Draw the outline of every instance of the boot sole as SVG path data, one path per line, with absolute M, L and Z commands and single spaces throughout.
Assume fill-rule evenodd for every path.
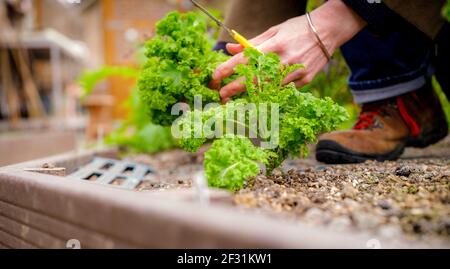
M 343 164 L 358 163 L 362 163 L 368 160 L 375 160 L 380 162 L 390 160 L 395 160 L 404 152 L 405 145 L 400 145 L 392 151 L 382 154 L 369 154 L 357 152 L 347 149 L 343 147 L 335 141 L 329 140 L 322 140 L 318 142 L 316 149 L 316 159 L 321 162 L 328 164 Z

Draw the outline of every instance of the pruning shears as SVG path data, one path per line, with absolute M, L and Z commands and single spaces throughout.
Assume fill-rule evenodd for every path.
M 191 0 L 192 3 L 213 20 L 221 27 L 226 30 L 229 35 L 236 41 L 245 48 L 249 47 L 254 48 L 254 46 L 243 36 L 236 31 L 228 27 L 221 21 L 209 12 L 209 11 L 194 0 Z

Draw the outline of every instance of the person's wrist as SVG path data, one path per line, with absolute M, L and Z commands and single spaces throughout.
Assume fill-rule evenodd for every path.
M 325 45 L 321 39 L 319 34 L 313 23 L 309 12 L 306 12 L 306 16 L 309 28 L 313 33 L 316 38 L 318 44 L 321 49 L 325 55 L 328 61 L 332 60 L 331 59 L 331 54 L 328 49 Z
M 340 0 L 329 0 L 322 6 L 311 12 L 311 18 L 316 28 L 323 43 L 331 54 L 338 48 L 352 38 L 356 34 L 363 29 L 366 23 L 363 19 L 356 14 L 353 10 Z

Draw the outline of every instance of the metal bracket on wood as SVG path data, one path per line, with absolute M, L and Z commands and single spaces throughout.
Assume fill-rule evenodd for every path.
M 68 176 L 68 178 L 80 180 L 85 180 L 100 184 L 111 185 L 126 189 L 134 189 L 139 185 L 146 175 L 155 172 L 150 166 L 135 163 L 119 161 L 120 160 L 96 157 L 89 163 Z

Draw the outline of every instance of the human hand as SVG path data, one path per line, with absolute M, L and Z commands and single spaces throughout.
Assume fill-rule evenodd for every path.
M 250 41 L 258 50 L 265 52 L 273 52 L 278 54 L 283 64 L 293 64 L 302 63 L 306 67 L 293 72 L 286 77 L 284 83 L 294 82 L 297 87 L 301 87 L 311 82 L 315 75 L 323 69 L 327 62 L 327 58 L 318 44 L 315 36 L 308 24 L 306 16 L 299 16 L 273 27 Z M 312 19 L 323 43 L 324 43 L 331 55 L 341 45 L 347 41 L 364 27 L 365 22 L 340 0 L 331 0 L 311 13 Z M 240 64 L 245 64 L 246 60 L 243 54 L 243 47 L 238 44 L 227 44 L 227 50 L 234 56 L 229 60 L 218 67 L 213 74 L 210 88 L 219 89 L 221 84 L 224 79 L 232 75 L 236 66 Z M 245 91 L 245 87 L 243 83 L 243 77 L 226 85 L 220 89 L 220 94 L 222 101 L 226 102 L 230 97 Z

